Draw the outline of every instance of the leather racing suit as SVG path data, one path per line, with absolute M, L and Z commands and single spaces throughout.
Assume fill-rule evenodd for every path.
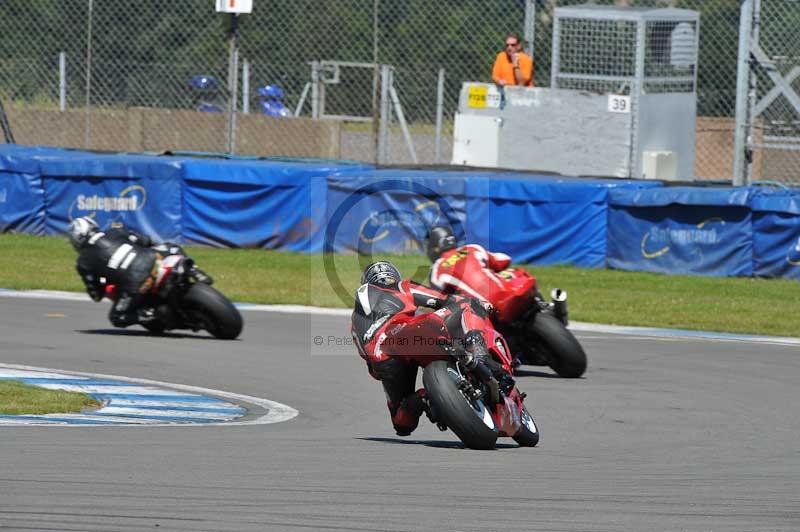
M 149 238 L 123 228 L 116 228 L 105 231 L 95 232 L 79 250 L 76 267 L 86 287 L 88 293 L 93 300 L 100 301 L 103 297 L 106 284 L 112 284 L 117 287 L 119 296 L 109 312 L 109 319 L 115 327 L 124 327 L 138 322 L 137 308 L 144 293 L 152 286 L 160 256 L 156 250 L 150 248 L 151 242 Z
M 495 296 L 503 289 L 504 282 L 510 275 L 504 275 L 504 271 L 511 265 L 511 258 L 506 254 L 489 252 L 479 245 L 472 244 L 445 251 L 433 264 L 430 271 L 430 281 L 433 286 L 445 293 L 460 292 L 497 306 L 497 300 Z

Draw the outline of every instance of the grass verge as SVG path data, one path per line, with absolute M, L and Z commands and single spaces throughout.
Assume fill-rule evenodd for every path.
M 576 321 L 800 337 L 800 314 L 797 310 L 800 299 L 800 282 L 784 279 L 728 278 L 668 275 L 563 266 L 530 266 L 546 295 L 552 287 L 564 288 L 569 294 L 570 318 Z M 189 246 L 187 250 L 202 268 L 215 278 L 217 287 L 231 299 L 255 303 L 311 305 L 333 307 L 348 307 L 353 303 L 349 296 L 357 289 L 363 259 L 353 255 L 339 255 L 334 258 L 335 270 L 347 296 L 343 302 L 334 290 L 320 256 L 251 249 L 217 249 Z M 0 287 L 16 289 L 45 289 L 83 291 L 83 287 L 74 268 L 75 253 L 65 239 L 8 234 L 0 236 Z M 404 274 L 423 282 L 429 265 L 424 255 L 390 256 Z
M 0 414 L 7 415 L 36 415 L 58 413 L 70 413 L 79 412 L 83 409 L 102 406 L 100 402 L 88 395 L 82 393 L 58 390 L 52 390 L 30 385 L 17 381 L 1 381 L 0 386 Z

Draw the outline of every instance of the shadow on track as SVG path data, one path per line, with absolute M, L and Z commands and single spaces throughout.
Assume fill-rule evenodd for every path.
M 354 439 L 373 442 L 408 445 L 422 445 L 430 447 L 451 449 L 470 450 L 462 442 L 458 441 L 406 439 L 378 437 L 362 437 Z M 497 443 L 495 447 L 499 449 L 520 448 L 515 444 Z
M 166 332 L 158 333 L 136 329 L 132 330 L 126 329 L 90 329 L 88 330 L 77 330 L 77 332 L 84 334 L 98 335 L 117 336 L 146 337 L 173 339 L 184 339 L 188 338 L 206 340 L 218 340 L 214 337 L 209 335 Z
M 514 370 L 514 377 L 529 377 L 527 376 L 547 378 L 560 379 L 561 377 L 554 373 L 550 373 L 542 371 L 527 369 L 522 369 L 518 368 Z

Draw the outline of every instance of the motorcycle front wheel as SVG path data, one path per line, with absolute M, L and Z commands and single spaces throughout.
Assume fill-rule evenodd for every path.
M 423 383 L 432 407 L 438 419 L 454 432 L 467 447 L 474 449 L 494 449 L 498 435 L 498 430 L 488 408 L 481 399 L 474 400 L 468 397 L 458 388 L 457 384 L 461 378 L 453 363 L 442 360 L 432 362 L 425 367 L 423 373 Z
M 560 320 L 551 314 L 544 312 L 538 312 L 534 317 L 529 329 L 530 339 L 534 344 L 534 348 L 544 354 L 549 366 L 561 377 L 570 378 L 578 378 L 585 372 L 587 364 L 587 358 L 583 348 L 571 332 L 563 324 Z
M 513 437 L 513 438 L 521 447 L 533 447 L 537 445 L 540 437 L 538 429 L 532 417 L 525 406 L 521 413 L 521 427 Z
M 204 283 L 194 283 L 181 298 L 187 314 L 212 335 L 220 339 L 235 339 L 241 333 L 243 326 L 243 320 L 237 308 L 222 294 L 214 288 Z

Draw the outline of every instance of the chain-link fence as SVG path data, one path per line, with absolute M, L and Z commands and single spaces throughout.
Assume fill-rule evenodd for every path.
M 228 118 L 231 81 L 229 76 L 230 16 L 215 12 L 213 0 L 186 0 L 131 2 L 121 0 L 4 0 L 0 5 L 0 91 L 17 143 L 128 151 L 230 151 L 245 155 L 340 158 L 392 164 L 448 164 L 452 153 L 453 119 L 463 81 L 489 81 L 493 61 L 508 31 L 533 39 L 526 47 L 534 52 L 536 86 L 550 86 L 555 7 L 582 4 L 584 0 L 446 0 L 442 2 L 370 0 L 255 0 L 253 13 L 238 17 L 237 114 L 233 129 Z M 686 8 L 700 12 L 695 176 L 704 179 L 732 179 L 740 2 L 736 0 L 597 0 L 594 4 Z M 761 0 L 759 40 L 772 61 L 754 83 L 753 107 L 758 110 L 751 139 L 752 179 L 800 183 L 800 152 L 795 149 L 798 125 L 797 89 L 800 85 L 800 3 L 792 0 Z M 761 108 L 757 106 L 775 85 L 775 71 L 788 87 Z M 382 87 L 389 78 L 391 91 Z
M 750 133 L 748 143 L 750 158 L 749 176 L 751 180 L 770 180 L 779 182 L 800 183 L 800 3 L 796 0 L 763 0 L 755 2 L 751 57 Z

